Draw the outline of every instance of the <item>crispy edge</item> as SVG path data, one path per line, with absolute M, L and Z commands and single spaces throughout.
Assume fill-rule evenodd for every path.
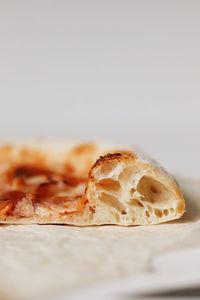
M 132 162 L 138 159 L 138 156 L 134 153 L 124 153 L 118 152 L 116 153 L 109 153 L 104 156 L 100 156 L 100 157 L 95 163 L 92 167 L 89 173 L 89 178 L 91 181 L 94 177 L 93 174 L 94 170 L 98 167 L 100 167 L 107 163 L 115 161 L 122 162 Z

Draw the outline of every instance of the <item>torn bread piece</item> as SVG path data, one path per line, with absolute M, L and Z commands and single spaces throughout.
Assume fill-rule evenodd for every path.
M 116 150 L 112 147 L 103 147 L 95 143 L 66 145 L 52 145 L 44 143 L 25 145 L 4 145 L 0 147 L 0 223 L 15 224 L 65 224 L 81 226 L 114 224 L 126 226 L 137 225 L 156 224 L 180 218 L 185 210 L 185 203 L 181 192 L 175 180 L 156 164 L 143 158 L 131 150 Z
M 93 167 L 90 173 L 86 196 L 91 206 L 96 209 L 92 219 L 94 224 L 108 223 L 127 226 L 128 225 L 135 225 L 156 224 L 180 218 L 185 213 L 185 202 L 182 194 L 175 180 L 171 177 L 161 168 L 148 161 L 143 160 L 135 153 L 130 154 L 118 153 L 105 155 L 98 160 Z

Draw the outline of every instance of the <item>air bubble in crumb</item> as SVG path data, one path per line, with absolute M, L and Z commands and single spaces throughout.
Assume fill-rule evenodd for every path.
M 163 214 L 161 210 L 156 208 L 154 210 L 156 216 L 160 218 L 164 215 Z
M 104 189 L 108 191 L 119 191 L 120 189 L 120 183 L 117 181 L 110 178 L 105 178 L 107 179 L 103 179 L 97 183 L 96 182 L 96 187 L 102 189 Z
M 145 215 L 148 217 L 150 217 L 150 215 L 148 211 L 145 211 Z
M 131 196 L 133 196 L 133 194 L 134 194 L 136 190 L 133 188 L 131 188 L 130 193 Z
M 169 213 L 168 209 L 164 209 L 163 212 L 166 217 Z
M 144 207 L 142 203 L 137 199 L 131 199 L 130 201 L 131 205 L 138 207 Z

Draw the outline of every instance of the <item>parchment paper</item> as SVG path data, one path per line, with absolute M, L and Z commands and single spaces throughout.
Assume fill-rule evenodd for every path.
M 110 226 L 81 228 L 66 226 L 49 225 L 13 226 L 0 226 L 0 299 L 12 300 L 35 299 L 54 299 L 61 294 L 69 295 L 76 290 L 112 279 L 135 274 L 141 274 L 148 270 L 150 260 L 159 253 L 165 252 L 172 248 L 175 249 L 181 249 L 200 244 L 199 228 L 200 230 L 200 182 L 186 179 L 179 179 L 186 198 L 187 212 L 181 220 L 160 225 L 127 228 Z

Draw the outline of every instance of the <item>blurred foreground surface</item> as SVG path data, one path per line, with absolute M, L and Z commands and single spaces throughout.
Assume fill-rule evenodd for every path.
M 124 228 L 111 226 L 80 228 L 65 226 L 55 226 L 49 225 L 39 226 L 35 225 L 29 226 L 0 226 L 0 254 L 1 258 L 0 267 L 0 294 L 7 300 L 38 299 L 64 299 L 68 297 L 75 299 L 91 299 L 95 296 L 117 295 L 121 297 L 133 297 L 137 295 L 156 294 L 162 292 L 170 292 L 177 289 L 196 287 L 200 286 L 200 276 L 199 272 L 200 264 L 200 224 L 199 181 L 179 180 L 186 196 L 188 209 L 182 221 L 153 226 Z

